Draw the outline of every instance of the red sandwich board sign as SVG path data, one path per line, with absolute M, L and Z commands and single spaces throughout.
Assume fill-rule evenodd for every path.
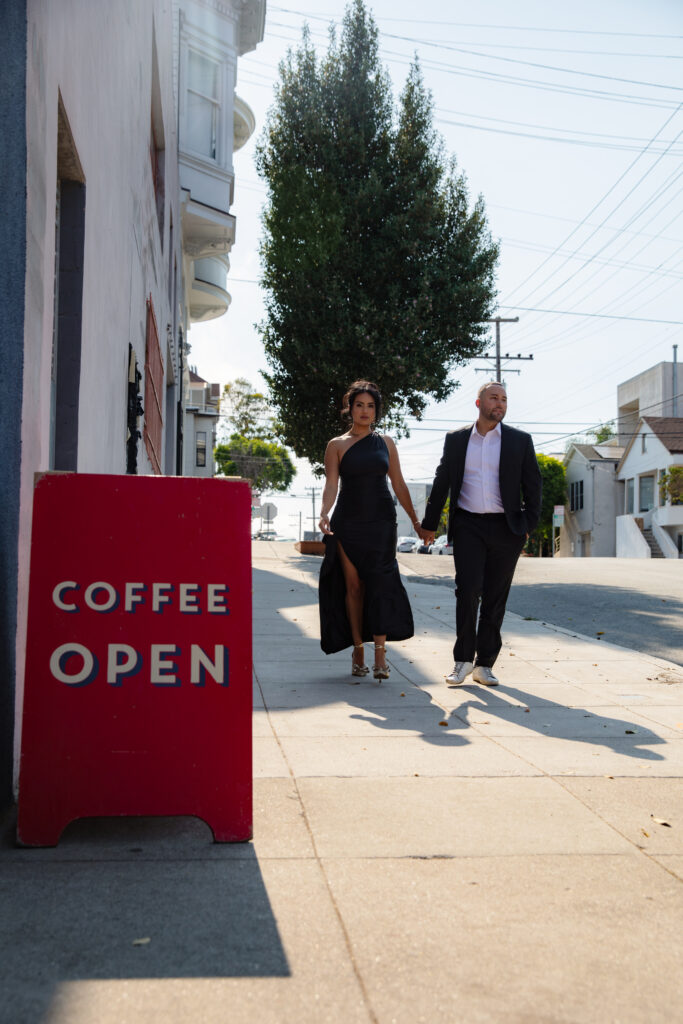
M 65 825 L 79 817 L 123 815 L 194 815 L 206 821 L 218 842 L 245 841 L 252 836 L 251 684 L 251 496 L 247 482 L 212 479 L 49 473 L 37 477 L 34 495 L 25 690 L 23 707 L 17 838 L 26 846 L 55 846 Z

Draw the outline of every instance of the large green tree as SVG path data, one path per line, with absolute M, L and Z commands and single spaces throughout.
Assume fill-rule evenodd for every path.
M 365 377 L 379 384 L 385 401 L 385 425 L 403 433 L 406 415 L 420 417 L 429 399 L 443 400 L 457 386 L 449 371 L 481 352 L 494 301 L 494 279 L 498 250 L 489 234 L 482 198 L 470 205 L 466 181 L 453 160 L 447 160 L 433 125 L 431 97 L 424 87 L 417 63 L 412 67 L 395 112 L 389 80 L 379 60 L 377 29 L 362 0 L 352 0 L 346 11 L 339 40 L 332 34 L 327 54 L 319 60 L 305 31 L 300 47 L 281 64 L 275 100 L 257 151 L 257 168 L 268 189 L 261 249 L 267 313 L 261 328 L 270 371 L 267 378 L 284 440 L 297 454 L 319 465 L 328 439 L 340 431 L 339 406 L 344 389 L 354 378 Z
M 555 505 L 564 505 L 567 497 L 566 472 L 563 463 L 554 457 L 541 454 L 537 454 L 537 460 L 542 479 L 542 505 L 539 523 L 535 531 L 528 539 L 526 549 L 530 554 L 552 556 L 553 526 L 553 511 Z

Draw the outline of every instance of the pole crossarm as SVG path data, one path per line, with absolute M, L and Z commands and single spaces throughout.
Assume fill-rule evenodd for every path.
M 533 360 L 533 354 L 524 357 L 520 354 L 514 355 L 507 353 L 501 356 L 500 345 L 500 323 L 515 323 L 519 322 L 519 316 L 507 318 L 498 316 L 480 322 L 485 323 L 491 323 L 496 325 L 495 354 L 491 353 L 486 353 L 476 358 L 482 360 L 486 360 L 495 364 L 496 381 L 501 381 L 502 377 L 502 362 L 521 361 L 526 361 Z M 486 368 L 475 367 L 475 372 L 487 372 Z M 512 372 L 520 374 L 522 370 L 516 369 L 507 369 L 508 373 Z

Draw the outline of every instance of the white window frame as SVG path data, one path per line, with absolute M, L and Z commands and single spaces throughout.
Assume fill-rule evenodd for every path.
M 232 167 L 232 140 L 233 130 L 232 117 L 227 116 L 233 111 L 236 74 L 236 50 L 184 20 L 181 26 L 179 64 L 179 149 L 200 164 L 230 171 Z M 187 96 L 191 92 L 215 104 L 216 112 L 215 158 L 188 146 L 188 107 Z M 210 97 L 189 87 L 189 57 L 190 51 L 217 64 L 217 97 Z

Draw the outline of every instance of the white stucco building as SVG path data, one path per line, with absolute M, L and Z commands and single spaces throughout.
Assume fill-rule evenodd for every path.
M 617 415 L 619 443 L 624 446 L 628 443 L 638 425 L 640 418 L 645 416 L 666 417 L 675 417 L 683 413 L 683 396 L 679 394 L 682 383 L 678 364 L 673 362 L 660 362 L 626 381 L 619 384 L 617 388 Z
M 596 444 L 572 443 L 564 459 L 567 483 L 567 500 L 564 523 L 560 531 L 560 556 L 577 557 L 613 557 L 616 553 L 616 538 L 615 521 L 623 507 L 623 484 L 617 479 L 616 468 L 624 450 L 615 441 Z
M 665 472 L 673 466 L 683 466 L 683 417 L 660 417 L 648 416 L 640 420 L 617 467 L 617 476 L 624 486 L 623 506 L 617 519 L 616 544 L 618 556 L 648 558 L 655 555 L 678 559 L 683 552 L 683 505 L 672 505 L 661 492 L 660 482 Z
M 219 384 L 207 382 L 191 369 L 186 369 L 184 377 L 184 422 L 183 475 L 189 476 L 212 477 L 215 472 L 214 452 L 218 420 L 220 415 L 220 404 L 221 388 Z
M 115 0 L 102 4 L 86 0 L 16 0 L 25 10 L 25 82 L 26 209 L 22 379 L 14 383 L 23 396 L 16 536 L 16 691 L 12 702 L 18 724 L 22 702 L 33 482 L 36 471 L 57 470 L 98 473 L 174 474 L 183 472 L 183 379 L 190 324 L 226 313 L 230 300 L 227 289 L 228 253 L 235 238 L 233 153 L 255 128 L 250 108 L 235 95 L 237 60 L 263 38 L 266 0 Z M 197 436 L 188 441 L 196 464 Z

